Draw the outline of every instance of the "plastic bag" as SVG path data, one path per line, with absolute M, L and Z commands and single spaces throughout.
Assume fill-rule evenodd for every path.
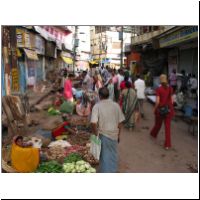
M 74 104 L 73 103 L 68 101 L 64 101 L 60 108 L 60 112 L 64 113 L 68 113 L 72 114 L 74 109 Z
M 19 172 L 27 173 L 30 172 L 34 172 L 37 168 L 39 164 L 39 160 L 40 156 L 39 153 L 39 149 L 35 148 L 29 147 L 24 148 L 19 146 L 14 143 L 12 144 L 11 155 L 11 159 L 12 167 L 16 169 Z
M 91 141 L 90 148 L 90 152 L 94 157 L 95 159 L 99 160 L 101 151 L 101 141 L 99 137 L 94 135 L 91 135 L 90 140 Z

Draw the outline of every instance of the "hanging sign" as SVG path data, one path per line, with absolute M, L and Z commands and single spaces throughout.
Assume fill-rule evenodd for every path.
M 17 47 L 25 47 L 25 31 L 22 29 L 17 28 L 16 31 L 17 45 Z
M 26 32 L 25 35 L 25 47 L 30 48 L 31 46 L 30 36 L 29 32 Z
M 12 68 L 11 75 L 12 73 L 12 90 L 15 91 L 19 91 L 19 74 L 17 68 Z
M 164 47 L 172 45 L 186 41 L 190 39 L 193 39 L 198 37 L 198 26 L 189 26 L 191 27 L 186 27 L 171 34 L 160 39 L 159 42 L 161 48 Z

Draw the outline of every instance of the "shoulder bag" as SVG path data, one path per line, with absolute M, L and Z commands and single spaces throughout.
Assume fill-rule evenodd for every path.
M 160 115 L 163 117 L 164 117 L 168 116 L 166 115 L 170 113 L 170 109 L 168 104 L 167 106 L 167 102 L 166 102 L 164 106 L 160 106 L 158 110 Z M 167 101 L 169 100 L 167 99 L 171 96 L 171 92 L 169 87 L 169 94 L 166 101 Z

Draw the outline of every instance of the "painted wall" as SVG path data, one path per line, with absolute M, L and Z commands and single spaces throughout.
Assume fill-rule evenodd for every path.
M 126 62 L 126 66 L 130 66 L 130 62 L 133 61 L 135 61 L 140 62 L 141 58 L 140 54 L 135 52 L 136 53 L 132 52 L 128 55 L 127 54 Z

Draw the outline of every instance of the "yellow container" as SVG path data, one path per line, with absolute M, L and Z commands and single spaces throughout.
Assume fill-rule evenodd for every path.
M 13 142 L 11 152 L 11 157 L 12 167 L 17 170 L 17 172 L 27 173 L 30 172 L 34 172 L 37 168 L 39 164 L 40 155 L 39 153 L 39 149 L 35 148 L 29 147 L 24 148 L 17 145 Z

